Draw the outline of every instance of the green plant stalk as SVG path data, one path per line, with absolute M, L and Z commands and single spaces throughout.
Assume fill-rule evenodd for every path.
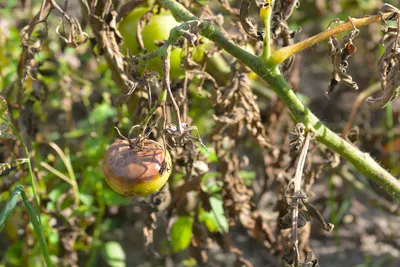
M 361 152 L 358 148 L 347 142 L 329 129 L 308 109 L 303 104 L 297 97 L 293 90 L 289 86 L 284 79 L 277 66 L 270 67 L 272 65 L 265 63 L 263 59 L 248 52 L 236 45 L 222 34 L 214 25 L 208 22 L 202 22 L 206 26 L 200 33 L 207 38 L 214 42 L 223 49 L 241 61 L 267 82 L 291 111 L 295 121 L 303 123 L 308 128 L 314 130 L 317 140 L 336 152 L 354 165 L 356 169 L 373 180 L 396 199 L 400 200 L 400 182 L 396 179 L 376 162 L 368 153 Z M 171 10 L 174 17 L 183 21 L 200 20 L 192 14 L 176 1 L 170 0 L 162 0 L 166 7 Z
M 40 199 L 36 192 L 36 185 L 33 174 L 33 171 L 30 159 L 30 155 L 26 145 L 25 144 L 22 137 L 12 123 L 8 119 L 3 117 L 3 119 L 9 126 L 12 130 L 14 134 L 18 139 L 23 147 L 26 156 L 30 180 L 32 187 L 33 196 L 35 205 L 36 213 L 31 206 L 24 191 L 23 190 L 23 186 L 20 185 L 16 188 L 21 187 L 20 193 L 22 197 L 35 230 L 38 239 L 41 247 L 43 251 L 43 255 L 47 266 L 52 266 L 48 249 L 46 241 L 43 233 L 41 230 L 42 222 L 41 224 L 40 207 Z
M 263 24 L 266 30 L 265 35 L 263 42 L 263 51 L 261 56 L 266 62 L 270 58 L 270 54 L 271 54 L 270 50 L 271 34 L 271 17 L 274 1 L 272 0 L 267 0 L 266 2 L 266 6 L 261 8 L 260 9 L 260 17 Z
M 24 186 L 21 185 L 17 185 L 11 194 L 9 201 L 6 204 L 4 208 L 0 214 L 0 232 L 1 232 L 6 222 L 6 221 L 13 211 L 17 203 L 18 196 L 21 196 L 24 204 L 28 212 L 29 217 L 32 224 L 42 250 L 42 253 L 47 266 L 51 267 L 52 265 L 50 258 L 50 256 L 45 238 L 38 216 L 34 209 L 30 204 L 28 199 L 24 191 Z
M 101 182 L 96 184 L 97 199 L 99 204 L 99 211 L 96 217 L 96 220 L 94 226 L 93 239 L 92 246 L 90 250 L 89 258 L 85 266 L 87 267 L 91 267 L 96 266 L 96 260 L 97 252 L 100 246 L 101 238 L 101 223 L 102 223 L 106 208 L 104 198 L 101 192 L 104 190 Z
M 41 223 L 39 220 L 39 216 L 36 216 L 35 212 L 31 205 L 30 206 L 29 201 L 24 191 L 22 191 L 21 194 L 24 203 L 29 215 L 32 224 L 42 249 L 42 253 L 47 266 L 50 267 L 52 266 L 50 256 L 44 234 L 42 230 Z
M 37 214 L 39 222 L 41 225 L 40 208 L 40 199 L 37 194 L 36 188 L 36 184 L 34 178 L 33 171 L 30 159 L 30 155 L 26 145 L 25 144 L 22 137 L 12 123 L 7 119 L 6 120 L 7 122 L 10 127 L 15 135 L 18 139 L 23 147 L 25 155 L 26 155 L 28 168 L 30 181 L 32 186 L 32 190 L 34 199 L 35 207 L 37 211 Z
M 159 97 L 154 105 L 150 110 L 146 116 L 142 121 L 140 125 L 140 132 L 143 134 L 150 120 L 155 113 L 158 108 L 162 106 L 162 104 L 166 101 L 167 97 L 167 92 L 166 88 L 163 88 L 160 93 Z

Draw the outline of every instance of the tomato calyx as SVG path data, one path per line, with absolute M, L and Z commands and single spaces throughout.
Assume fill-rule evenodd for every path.
M 134 129 L 140 127 L 140 125 L 134 125 L 130 130 L 128 136 L 129 137 L 124 136 L 116 126 L 114 128 L 117 130 L 118 134 L 122 139 L 127 141 L 128 142 L 131 149 L 136 152 L 139 151 L 146 149 L 147 147 L 146 141 L 150 140 L 148 139 L 141 134 L 139 134 L 136 138 L 132 138 L 132 133 Z

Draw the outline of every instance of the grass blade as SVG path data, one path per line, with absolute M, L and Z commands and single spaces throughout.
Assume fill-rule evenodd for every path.
M 23 186 L 19 185 L 18 184 L 11 194 L 11 195 L 4 208 L 0 214 L 0 232 L 2 231 L 8 218 L 12 213 L 17 203 L 18 197 L 23 191 Z
M 52 266 L 51 259 L 50 261 L 50 256 L 44 234 L 38 217 L 34 209 L 29 202 L 29 200 L 23 190 L 21 194 L 24 204 L 27 209 L 30 220 L 32 224 L 37 237 L 39 241 L 40 245 L 42 249 L 42 253 L 47 266 L 49 267 Z
M 42 249 L 42 253 L 47 266 L 50 267 L 52 266 L 49 253 L 47 244 L 44 235 L 41 225 L 34 209 L 31 205 L 24 191 L 24 187 L 21 185 L 17 185 L 13 191 L 9 199 L 4 208 L 0 214 L 0 233 L 2 230 L 7 220 L 12 213 L 17 203 L 18 196 L 21 195 L 24 204 L 28 212 L 29 217 L 32 224 L 40 245 Z

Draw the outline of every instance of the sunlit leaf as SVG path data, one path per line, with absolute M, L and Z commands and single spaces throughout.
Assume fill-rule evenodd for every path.
M 203 209 L 200 210 L 199 216 L 199 220 L 203 223 L 204 223 L 207 228 L 210 232 L 228 232 L 229 228 L 229 224 L 224 214 L 223 205 L 223 201 L 216 197 L 210 197 L 210 201 L 211 209 L 210 211 L 206 211 Z
M 105 244 L 102 251 L 103 256 L 109 267 L 125 267 L 126 265 L 126 255 L 122 247 L 119 243 L 114 241 L 110 241 Z
M 229 224 L 227 219 L 224 214 L 223 204 L 222 200 L 221 200 L 216 197 L 210 197 L 209 201 L 212 209 L 212 213 L 215 215 L 216 219 L 217 222 L 219 226 L 224 232 L 228 232 L 229 230 Z
M 209 232 L 214 233 L 219 231 L 219 226 L 217 220 L 216 222 L 216 217 L 211 213 L 213 212 L 208 212 L 201 208 L 199 214 L 199 221 L 203 223 L 207 228 Z
M 223 181 L 218 180 L 214 179 L 220 176 L 220 173 L 214 172 L 209 172 L 205 174 L 204 174 L 201 180 L 201 187 L 203 191 L 208 193 L 211 194 L 212 194 L 216 193 L 220 191 L 223 185 Z
M 193 232 L 192 231 L 193 222 L 193 218 L 192 218 L 188 216 L 181 216 L 176 220 L 172 226 L 171 231 L 171 243 L 173 252 L 175 253 L 185 249 L 188 247 L 191 241 Z
M 202 154 L 208 158 L 209 163 L 217 162 L 218 160 L 216 153 L 214 148 L 209 148 L 205 149 L 204 147 L 199 146 L 199 149 Z
M 40 244 L 45 261 L 47 265 L 48 266 L 52 266 L 50 258 L 50 256 L 42 227 L 35 210 L 34 209 L 29 202 L 29 201 L 24 191 L 22 186 L 19 186 L 21 189 L 20 193 L 22 197 L 23 202 L 28 212 L 29 217 L 34 229 L 36 236 L 37 237 Z

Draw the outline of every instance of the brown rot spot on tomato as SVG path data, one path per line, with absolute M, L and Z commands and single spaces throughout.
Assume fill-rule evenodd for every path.
M 103 171 L 107 182 L 112 189 L 118 193 L 127 196 L 146 196 L 155 193 L 164 186 L 170 176 L 171 168 L 171 159 L 168 151 L 163 149 L 161 145 L 155 141 L 148 139 L 142 139 L 139 147 L 132 147 L 128 140 L 119 140 L 114 142 L 108 149 L 103 160 Z

